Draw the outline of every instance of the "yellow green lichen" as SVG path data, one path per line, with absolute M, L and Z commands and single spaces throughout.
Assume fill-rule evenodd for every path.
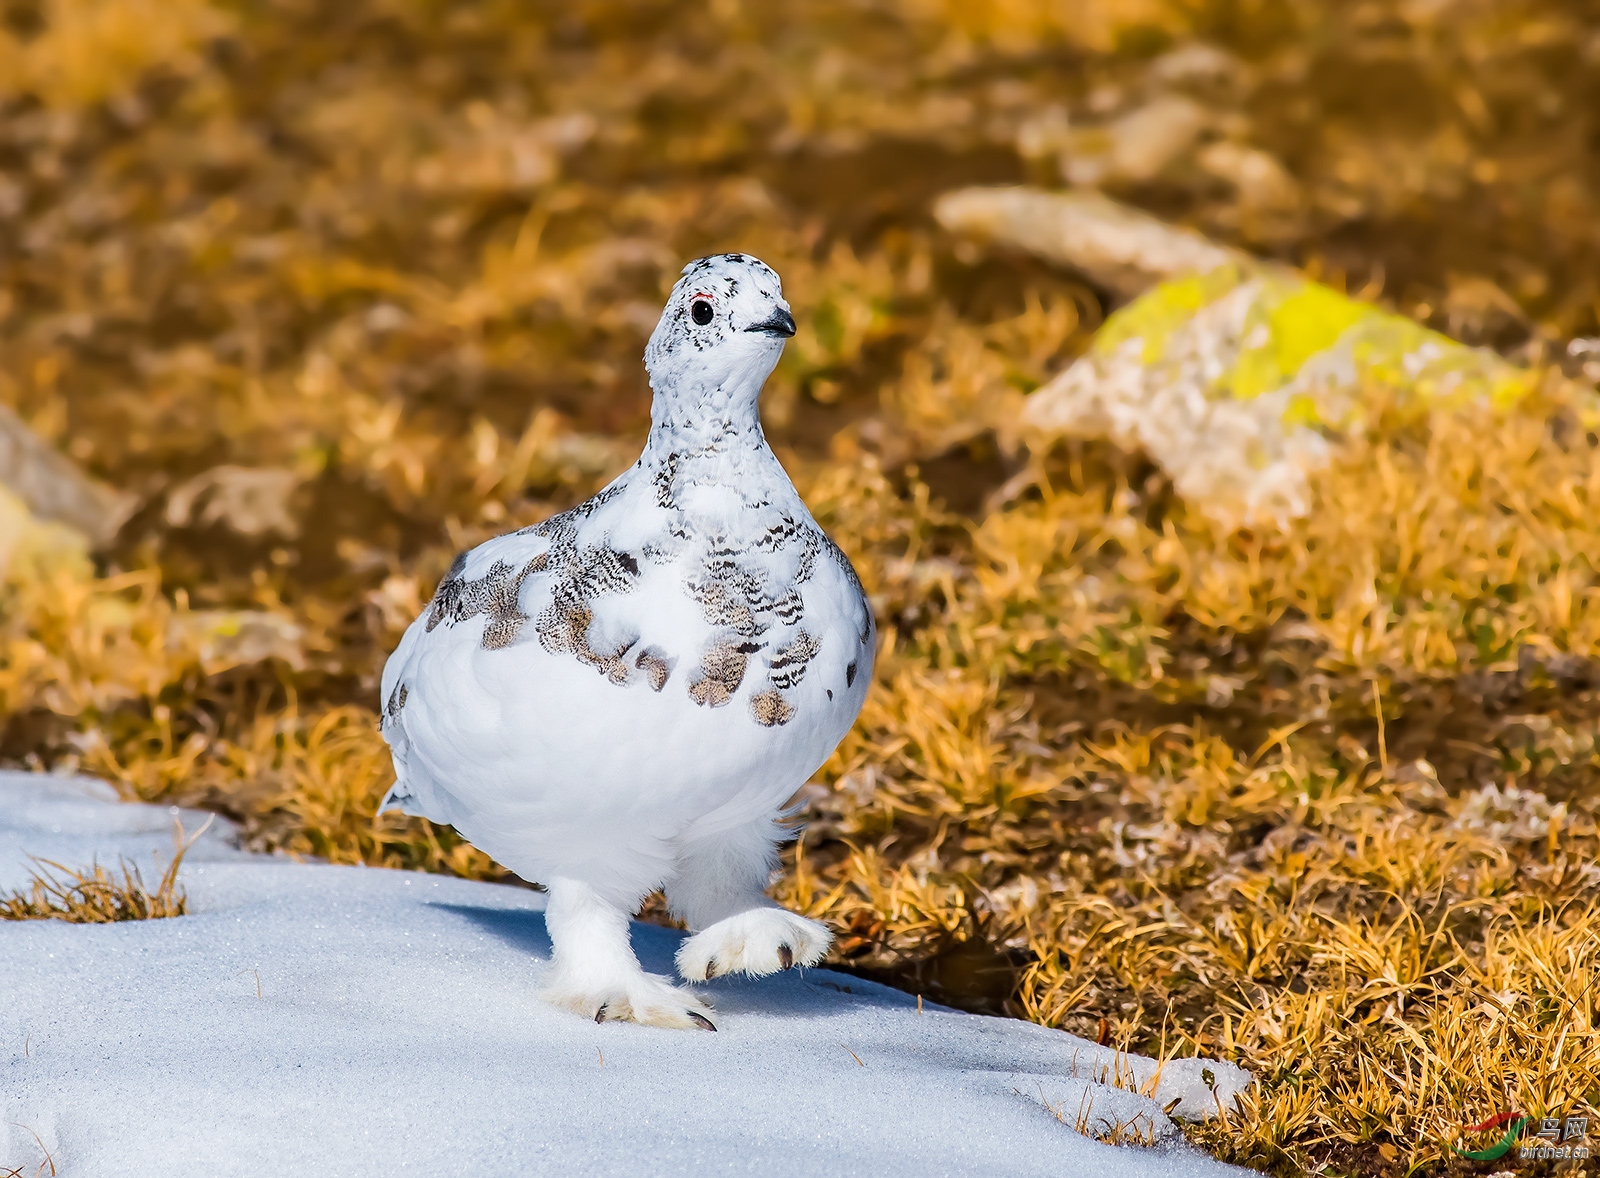
M 1285 425 L 1346 426 L 1354 420 L 1348 398 L 1324 403 L 1318 394 L 1383 389 L 1420 412 L 1443 403 L 1459 405 L 1477 399 L 1504 410 L 1532 389 L 1533 375 L 1485 349 L 1472 348 L 1400 316 L 1298 275 L 1265 267 L 1253 272 L 1230 263 L 1205 274 L 1183 276 L 1157 286 L 1108 318 L 1093 346 L 1094 355 L 1109 355 L 1130 339 L 1142 340 L 1141 363 L 1158 370 L 1162 362 L 1212 350 L 1226 365 L 1210 388 L 1215 397 L 1251 400 L 1295 385 L 1282 419 Z M 1249 297 L 1239 324 L 1201 321 L 1201 313 L 1236 291 Z
M 1095 340 L 1094 352 L 1108 354 L 1130 339 L 1141 339 L 1143 343 L 1142 361 L 1148 364 L 1159 360 L 1170 334 L 1192 319 L 1195 313 L 1238 287 L 1248 277 L 1240 267 L 1228 264 L 1203 274 L 1183 276 L 1160 284 L 1108 318 Z
M 1249 399 L 1279 388 L 1293 379 L 1309 358 L 1333 346 L 1346 330 L 1366 317 L 1381 314 L 1375 308 L 1352 299 L 1322 284 L 1275 275 L 1260 280 L 1260 290 L 1247 315 L 1242 347 L 1231 371 L 1223 379 L 1223 386 L 1234 398 Z

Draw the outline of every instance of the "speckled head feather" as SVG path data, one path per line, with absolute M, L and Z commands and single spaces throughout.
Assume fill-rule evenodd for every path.
M 780 356 L 784 342 L 796 329 L 777 274 L 763 262 L 749 255 L 730 253 L 707 256 L 687 264 L 645 349 L 645 363 L 657 396 L 679 394 L 697 397 L 734 387 L 753 399 Z

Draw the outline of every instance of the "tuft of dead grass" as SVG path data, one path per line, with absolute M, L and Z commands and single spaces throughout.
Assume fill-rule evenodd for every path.
M 50 919 L 79 924 L 97 924 L 176 917 L 187 914 L 187 900 L 176 880 L 185 854 L 212 824 L 209 819 L 194 836 L 184 840 L 180 823 L 176 829 L 174 855 L 153 892 L 145 885 L 138 866 L 120 858 L 116 874 L 97 863 L 86 869 L 73 869 L 51 860 L 35 859 L 28 888 L 0 895 L 0 919 L 21 921 Z

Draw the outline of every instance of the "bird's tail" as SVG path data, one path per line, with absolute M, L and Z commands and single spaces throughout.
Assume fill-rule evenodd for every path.
M 376 813 L 380 814 L 390 810 L 398 810 L 405 813 L 411 813 L 407 808 L 407 803 L 414 803 L 415 800 L 408 787 L 403 781 L 397 780 L 384 795 L 377 808 Z

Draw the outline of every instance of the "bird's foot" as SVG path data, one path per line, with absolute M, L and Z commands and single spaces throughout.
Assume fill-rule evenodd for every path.
M 641 972 L 632 977 L 607 981 L 558 975 L 549 980 L 541 993 L 543 1000 L 598 1022 L 625 1021 L 666 1028 L 716 1030 L 712 1010 L 705 1002 L 656 975 Z
M 675 957 L 681 976 L 690 981 L 699 981 L 738 972 L 753 976 L 771 974 L 797 965 L 810 966 L 822 960 L 832 941 L 832 934 L 822 925 L 781 908 L 759 907 L 725 918 L 684 941 Z

